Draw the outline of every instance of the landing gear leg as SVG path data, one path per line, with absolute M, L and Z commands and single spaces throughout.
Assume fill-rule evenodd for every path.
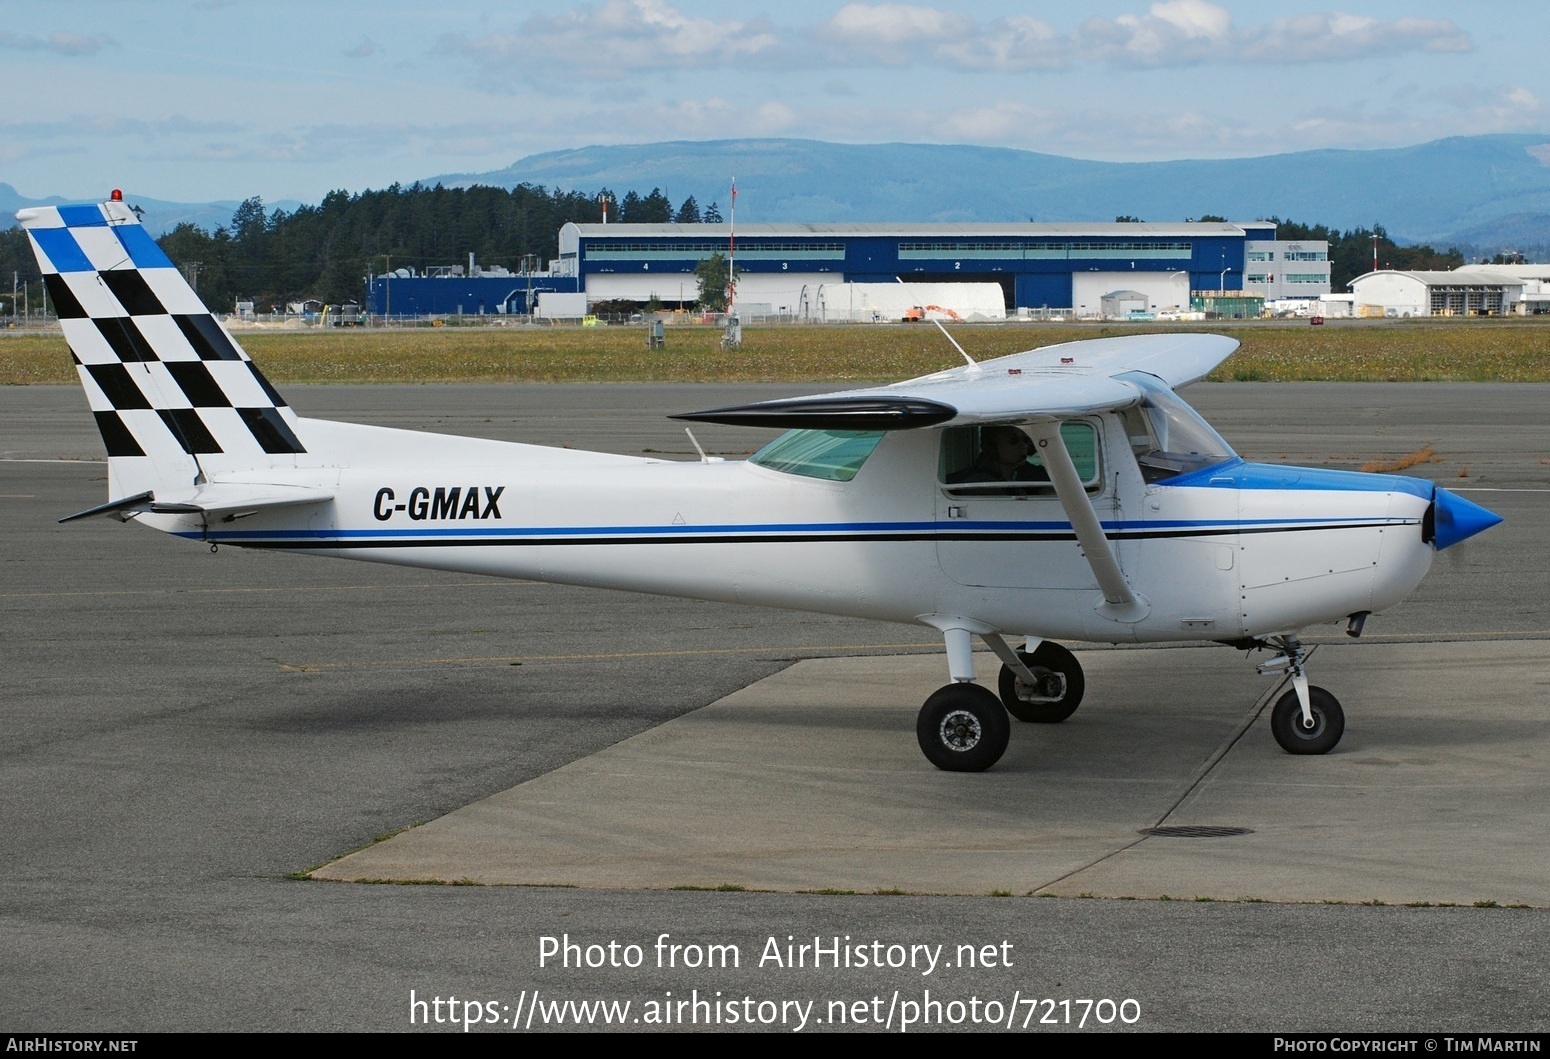
M 1343 711 L 1337 699 L 1327 690 L 1308 684 L 1304 664 L 1307 653 L 1295 633 L 1264 642 L 1263 646 L 1278 652 L 1280 657 L 1261 664 L 1257 668 L 1262 675 L 1274 675 L 1284 671 L 1289 675 L 1293 688 L 1280 697 L 1272 709 L 1271 728 L 1276 741 L 1288 753 L 1303 755 L 1325 754 L 1336 746 L 1343 735 L 1344 723 Z

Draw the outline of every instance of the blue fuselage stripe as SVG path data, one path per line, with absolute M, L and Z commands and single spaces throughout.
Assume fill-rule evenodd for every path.
M 525 544 L 575 543 L 606 543 L 627 539 L 633 543 L 686 541 L 735 543 L 828 540 L 958 540 L 1023 538 L 1075 539 L 1071 524 L 1065 521 L 864 522 L 860 523 L 797 523 L 683 526 L 453 527 L 409 530 L 387 529 L 347 529 L 181 532 L 180 536 L 233 542 L 314 544 L 325 547 L 332 543 L 412 545 L 454 542 Z M 1105 534 L 1115 538 L 1181 537 L 1285 531 L 1417 525 L 1420 518 L 1370 517 L 1225 520 L 1198 520 L 1112 521 L 1103 523 Z

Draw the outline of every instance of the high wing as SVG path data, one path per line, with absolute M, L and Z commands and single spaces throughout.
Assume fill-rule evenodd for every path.
M 1048 422 L 1127 407 L 1142 400 L 1142 389 L 1118 376 L 1135 371 L 1151 374 L 1173 389 L 1202 378 L 1238 348 L 1238 341 L 1221 335 L 1192 334 L 1136 335 L 1059 344 L 957 368 L 890 385 L 817 396 L 790 398 L 681 414 L 673 418 L 738 425 L 822 429 L 887 430 L 997 422 L 1022 423 Z
M 1038 448 L 1058 498 L 1105 598 L 1101 611 L 1119 622 L 1140 621 L 1150 610 L 1149 602 L 1135 592 L 1123 571 L 1067 449 L 1059 427 L 1060 420 L 1133 406 L 1145 398 L 1140 386 L 1119 376 L 1138 371 L 1152 375 L 1171 389 L 1204 377 L 1238 347 L 1238 341 L 1218 334 L 1132 335 L 1054 345 L 878 388 L 764 402 L 679 415 L 675 418 L 731 424 L 830 430 L 890 430 L 992 423 L 1024 423 Z M 1016 658 L 994 636 L 989 641 L 1005 659 Z

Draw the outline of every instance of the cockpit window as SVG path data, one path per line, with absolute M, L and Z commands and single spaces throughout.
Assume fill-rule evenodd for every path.
M 939 462 L 939 478 L 952 496 L 1054 496 L 1054 487 L 1031 439 L 1023 429 L 1007 423 L 944 429 Z M 1091 491 L 1101 488 L 1101 465 L 1097 432 L 1090 422 L 1073 420 L 1062 423 L 1060 432 L 1083 484 Z
M 1205 420 L 1156 377 L 1144 372 L 1132 372 L 1117 376 L 1143 389 L 1145 398 L 1140 406 L 1126 409 L 1123 414 L 1130 443 L 1145 480 L 1152 483 L 1220 464 L 1236 458 L 1234 451 Z
M 749 462 L 776 471 L 832 481 L 851 481 L 884 436 L 882 431 L 814 430 L 803 429 L 790 431 L 776 439 L 749 458 Z

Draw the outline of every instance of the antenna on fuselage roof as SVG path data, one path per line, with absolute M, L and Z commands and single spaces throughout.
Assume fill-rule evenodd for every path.
M 717 463 L 724 462 L 723 458 L 710 456 L 706 452 L 697 439 L 690 428 L 685 427 L 685 431 L 694 447 L 699 454 L 701 463 Z
M 963 357 L 969 366 L 977 366 L 976 362 L 950 334 L 940 320 L 932 319 L 932 321 L 943 335 Z M 901 277 L 895 277 L 901 285 L 907 285 Z M 922 307 L 922 319 L 929 310 Z

